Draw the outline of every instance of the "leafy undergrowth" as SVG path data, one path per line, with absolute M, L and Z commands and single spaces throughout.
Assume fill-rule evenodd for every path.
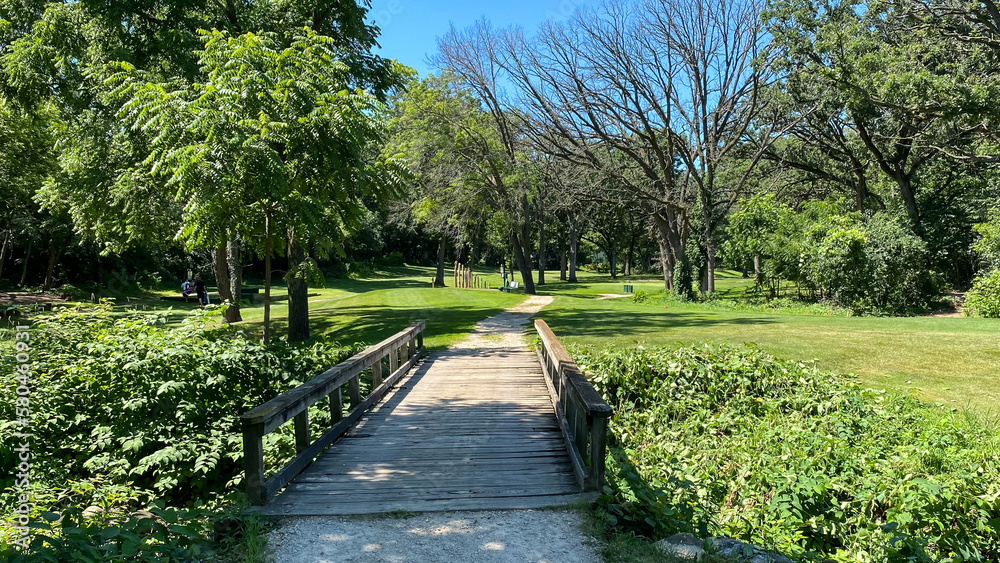
M 968 414 L 926 405 L 906 396 L 863 389 L 847 378 L 825 373 L 798 362 L 780 360 L 751 347 L 702 347 L 676 349 L 576 349 L 574 356 L 615 409 L 608 467 L 608 486 L 600 507 L 617 534 L 632 533 L 656 539 L 680 531 L 733 537 L 782 552 L 802 561 L 943 562 L 1000 561 L 1000 439 L 996 425 Z
M 185 561 L 201 557 L 219 545 L 209 532 L 230 521 L 244 499 L 239 491 L 243 469 L 240 415 L 312 377 L 354 353 L 356 348 L 325 341 L 296 345 L 278 339 L 266 347 L 231 328 L 210 329 L 221 310 L 193 311 L 178 328 L 166 326 L 166 313 L 113 315 L 109 305 L 82 312 L 66 311 L 38 318 L 30 329 L 30 355 L 31 487 L 26 493 L 14 479 L 19 463 L 15 433 L 23 431 L 14 414 L 17 397 L 13 354 L 5 354 L 0 362 L 5 379 L 0 392 L 0 490 L 0 558 L 13 556 L 22 502 L 35 526 L 32 560 L 70 560 Z M 290 424 L 271 434 L 265 442 L 266 462 L 272 469 L 295 454 Z M 311 422 L 318 427 L 329 421 L 329 413 L 314 413 Z

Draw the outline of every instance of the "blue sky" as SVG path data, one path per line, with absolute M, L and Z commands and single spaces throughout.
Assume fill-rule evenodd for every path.
M 480 2 L 465 0 L 373 0 L 369 19 L 381 28 L 380 43 L 382 47 L 379 54 L 385 57 L 397 59 L 402 63 L 414 68 L 423 76 L 432 71 L 426 62 L 427 57 L 436 53 L 436 39 L 446 33 L 451 22 L 457 27 L 464 28 L 485 15 L 497 28 L 517 24 L 530 33 L 544 20 L 565 18 L 571 15 L 577 7 L 596 4 L 598 0 L 512 0 Z

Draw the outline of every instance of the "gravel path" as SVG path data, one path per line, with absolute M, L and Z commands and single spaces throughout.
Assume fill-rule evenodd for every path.
M 553 297 L 547 296 L 531 296 L 517 306 L 510 308 L 499 314 L 479 322 L 467 338 L 451 347 L 453 349 L 490 349 L 494 350 L 511 349 L 523 350 L 528 346 L 523 325 L 529 322 L 531 317 L 553 301 Z
M 368 519 L 348 518 L 298 518 L 287 522 L 270 535 L 269 542 L 277 563 L 480 563 L 600 563 L 588 538 L 580 530 L 580 516 L 573 511 L 506 511 L 427 513 L 404 518 L 381 517 Z
M 268 542 L 276 563 L 480 563 L 600 563 L 591 538 L 581 532 L 581 515 L 571 510 L 519 510 L 515 511 L 493 511 L 422 513 L 400 518 L 392 516 L 287 518 L 269 535 Z M 452 347 L 456 349 L 524 349 L 527 345 L 524 326 L 533 315 L 552 302 L 552 297 L 532 296 L 517 306 L 479 323 L 468 338 Z

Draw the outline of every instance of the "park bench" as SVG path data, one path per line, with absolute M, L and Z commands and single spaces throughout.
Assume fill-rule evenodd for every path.
M 499 290 L 505 292 L 511 292 L 519 288 L 519 282 L 511 282 L 511 284 L 498 287 Z

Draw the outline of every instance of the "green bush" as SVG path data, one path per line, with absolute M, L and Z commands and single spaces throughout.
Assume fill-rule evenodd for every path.
M 385 256 L 380 259 L 380 263 L 385 266 L 396 267 L 400 267 L 405 266 L 405 258 L 401 251 L 394 251 L 386 256 Z
M 982 276 L 976 279 L 972 289 L 967 293 L 964 308 L 967 315 L 990 318 L 1000 318 L 1000 270 L 997 270 L 988 275 Z
M 841 301 L 856 311 L 863 313 L 904 314 L 927 310 L 939 293 L 939 280 L 926 268 L 927 248 L 925 243 L 891 216 L 880 213 L 867 220 L 861 235 L 863 246 L 858 253 L 830 266 L 842 274 L 840 282 L 831 284 Z
M 159 504 L 146 513 L 141 513 L 115 521 L 85 520 L 78 509 L 68 509 L 59 514 L 47 512 L 36 522 L 28 552 L 20 551 L 8 543 L 0 542 L 0 558 L 11 563 L 61 563 L 70 561 L 82 563 L 99 563 L 107 561 L 125 561 L 157 563 L 186 563 L 192 561 L 204 561 L 212 552 L 213 546 L 210 539 L 212 513 L 203 509 L 185 510 L 168 509 Z
M 615 410 L 608 468 L 609 484 L 600 503 L 611 521 L 623 531 L 659 537 L 679 531 L 735 537 L 812 562 L 828 557 L 844 562 L 955 562 L 1000 560 L 1000 439 L 997 429 L 968 415 L 925 405 L 910 397 L 862 389 L 849 379 L 822 372 L 802 363 L 779 360 L 755 348 L 707 347 L 673 349 L 576 350 L 574 355 Z
M 241 414 L 314 376 L 356 351 L 327 341 L 295 345 L 279 339 L 266 346 L 228 327 L 217 328 L 220 310 L 193 311 L 178 327 L 167 327 L 165 313 L 114 316 L 108 306 L 80 313 L 67 310 L 38 318 L 31 328 L 33 452 L 33 481 L 39 486 L 34 502 L 40 510 L 59 511 L 64 505 L 128 510 L 158 498 L 172 506 L 184 506 L 198 500 L 211 501 L 237 489 L 242 477 Z M 20 430 L 14 422 L 0 424 L 0 468 L 3 488 L 10 487 L 17 461 L 12 434 Z M 5 379 L 0 390 L 0 420 L 14 421 L 15 392 L 13 354 L 5 354 L 0 363 Z M 294 441 L 287 427 L 266 439 L 269 461 L 294 455 Z M 5 503 L 0 509 L 8 518 L 13 507 Z
M 812 298 L 828 298 L 858 314 L 900 315 L 926 311 L 938 297 L 941 282 L 938 275 L 928 271 L 928 246 L 897 218 L 886 213 L 877 213 L 869 217 L 848 210 L 845 201 L 806 202 L 794 210 L 768 195 L 754 197 L 742 202 L 739 210 L 730 218 L 724 250 L 740 267 L 760 258 L 761 271 L 756 277 L 755 292 L 765 290 L 770 298 L 779 297 L 782 281 L 790 281 Z

